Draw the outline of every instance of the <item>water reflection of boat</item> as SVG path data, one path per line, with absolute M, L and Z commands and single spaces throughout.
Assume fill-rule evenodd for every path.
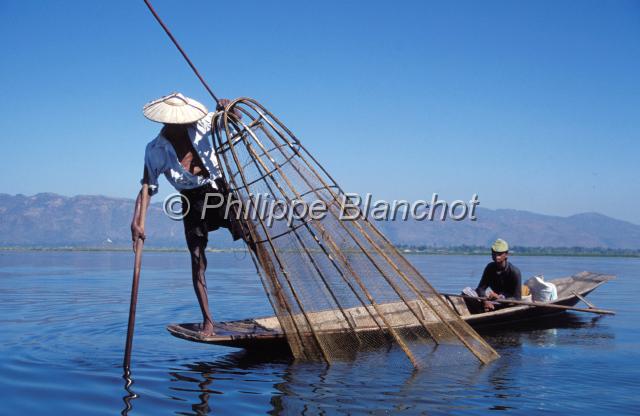
M 248 349 L 287 348 L 285 336 L 276 316 L 216 323 L 215 335 L 203 336 L 198 332 L 199 324 L 186 323 L 169 325 L 167 329 L 174 336 L 191 341 Z M 447 296 L 446 298 L 454 310 L 469 324 L 476 329 L 506 327 L 517 327 L 522 322 L 552 317 L 566 312 L 566 310 L 523 305 L 508 307 L 489 312 L 474 314 L 469 313 L 462 299 Z M 614 278 L 614 276 L 587 272 L 582 272 L 572 276 L 550 280 L 557 287 L 558 299 L 548 303 L 555 305 L 573 306 L 602 284 Z M 363 331 L 378 329 L 372 317 L 376 313 L 361 306 L 344 310 L 351 318 L 358 321 L 358 328 L 364 328 Z M 403 316 L 412 313 L 405 303 L 389 303 L 379 305 L 389 316 L 393 316 L 394 326 L 402 328 Z M 331 320 L 335 315 L 335 311 L 320 311 L 311 313 L 316 315 L 313 322 L 321 322 L 319 330 L 340 335 L 337 325 Z M 432 321 L 434 325 L 438 325 L 438 320 L 429 310 L 420 300 L 414 306 L 421 310 L 426 321 Z M 370 325 L 365 321 L 370 319 Z

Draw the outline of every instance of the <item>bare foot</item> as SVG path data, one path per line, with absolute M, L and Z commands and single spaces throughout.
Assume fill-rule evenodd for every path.
M 199 331 L 200 335 L 205 336 L 210 336 L 215 335 L 213 322 L 209 321 L 205 321 L 201 326 L 202 329 Z

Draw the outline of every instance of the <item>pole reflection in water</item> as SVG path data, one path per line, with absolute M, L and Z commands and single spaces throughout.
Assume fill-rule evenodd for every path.
M 125 368 L 122 378 L 125 380 L 124 387 L 127 394 L 123 397 L 123 399 L 125 406 L 121 412 L 121 415 L 126 416 L 132 409 L 133 400 L 137 399 L 139 396 L 133 391 L 131 387 L 133 384 L 133 380 L 131 377 L 131 373 L 129 368 Z

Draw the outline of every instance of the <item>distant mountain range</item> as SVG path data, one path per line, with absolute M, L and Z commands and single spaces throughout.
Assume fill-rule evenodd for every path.
M 543 215 L 525 211 L 506 209 L 494 210 L 478 207 L 476 211 L 477 221 L 381 221 L 377 223 L 390 240 L 397 244 L 416 246 L 451 247 L 464 245 L 477 246 L 486 246 L 499 237 L 521 247 L 574 247 L 640 250 L 640 226 L 595 213 L 586 213 L 565 217 Z M 80 196 L 68 197 L 50 193 L 41 193 L 32 196 L 0 194 L 0 246 L 39 247 L 127 247 L 130 243 L 130 223 L 134 200 L 101 196 Z M 146 228 L 149 247 L 184 247 L 183 227 L 181 222 L 170 219 L 163 213 L 160 202 L 150 205 Z M 219 248 L 238 247 L 225 232 L 210 235 L 210 246 Z
M 565 217 L 545 215 L 525 211 L 509 209 L 500 209 L 494 210 L 478 207 L 476 210 L 478 221 L 436 221 L 380 222 L 380 226 L 390 240 L 397 244 L 447 247 L 463 245 L 478 246 L 487 246 L 497 238 L 503 238 L 514 246 L 529 247 L 573 247 L 623 249 L 632 249 L 636 250 L 640 248 L 640 226 L 635 224 L 620 220 L 596 213 L 583 213 Z

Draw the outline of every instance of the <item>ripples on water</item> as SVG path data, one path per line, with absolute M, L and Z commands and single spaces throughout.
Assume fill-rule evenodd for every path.
M 542 414 L 553 412 L 568 414 L 634 414 L 640 404 L 635 394 L 640 366 L 639 339 L 637 329 L 640 261 L 636 259 L 513 257 L 525 276 L 543 272 L 549 279 L 584 270 L 617 274 L 618 279 L 601 287 L 589 297 L 598 306 L 618 310 L 618 316 L 606 317 L 569 313 L 560 320 L 506 331 L 482 333 L 503 358 L 483 367 L 473 363 L 440 363 L 424 371 L 414 371 L 399 351 L 381 351 L 351 362 L 332 365 L 293 362 L 288 356 L 261 356 L 234 349 L 191 343 L 171 337 L 165 330 L 166 323 L 196 321 L 199 311 L 190 283 L 188 253 L 147 253 L 144 257 L 132 361 L 133 383 L 127 388 L 121 367 L 128 308 L 132 260 L 131 253 L 32 253 L 0 252 L 0 319 L 3 334 L 0 352 L 0 414 L 114 414 L 127 411 L 130 415 L 187 414 L 448 414 L 452 413 L 485 414 L 487 410 L 499 410 L 517 414 Z M 272 313 L 249 258 L 239 254 L 211 253 L 210 258 L 209 285 L 211 307 L 217 319 L 226 320 L 268 315 Z M 439 291 L 451 292 L 476 283 L 488 258 L 473 256 L 414 256 L 410 258 Z

